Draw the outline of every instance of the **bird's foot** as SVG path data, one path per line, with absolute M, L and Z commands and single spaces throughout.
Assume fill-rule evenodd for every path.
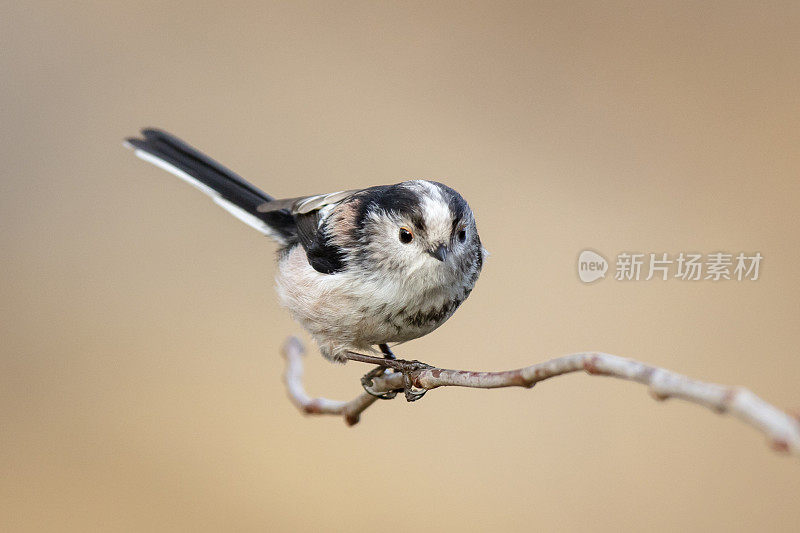
M 380 345 L 380 348 L 384 355 L 387 361 L 387 365 L 380 365 L 368 373 L 364 375 L 361 379 L 362 386 L 366 392 L 380 399 L 391 399 L 395 398 L 398 392 L 402 391 L 407 401 L 412 402 L 417 400 L 423 397 L 428 389 L 417 389 L 413 387 L 412 381 L 410 375 L 413 372 L 430 368 L 431 366 L 416 360 L 411 361 L 401 360 L 397 360 L 387 345 Z M 396 372 L 402 373 L 404 388 L 380 393 L 377 392 L 372 389 L 374 379 L 383 375 Z
M 374 384 L 373 379 L 388 373 L 392 373 L 392 370 L 383 366 L 378 366 L 366 374 L 361 379 L 362 386 L 367 393 L 379 399 L 388 400 L 395 398 L 400 389 L 380 393 L 376 392 L 371 388 Z
M 412 402 L 421 399 L 427 391 L 427 389 L 418 389 L 414 388 L 411 380 L 410 373 L 431 368 L 432 366 L 417 360 L 407 361 L 402 360 L 397 362 L 403 363 L 402 367 L 399 371 L 403 373 L 403 380 L 404 386 L 403 391 L 407 401 Z

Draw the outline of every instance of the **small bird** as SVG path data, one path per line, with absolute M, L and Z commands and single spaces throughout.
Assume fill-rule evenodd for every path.
M 345 363 L 349 352 L 374 352 L 377 345 L 386 358 L 394 358 L 389 345 L 405 342 L 428 334 L 448 320 L 473 289 L 487 254 L 481 243 L 472 210 L 459 193 L 439 182 L 418 180 L 304 197 L 275 199 L 174 136 L 158 129 L 143 129 L 141 138 L 128 138 L 126 144 L 138 157 L 170 172 L 201 190 L 235 217 L 279 242 L 277 285 L 279 299 L 297 321 L 312 335 L 325 359 Z M 367 391 L 370 379 L 387 369 L 379 367 L 362 380 Z M 422 395 L 405 392 L 410 401 Z

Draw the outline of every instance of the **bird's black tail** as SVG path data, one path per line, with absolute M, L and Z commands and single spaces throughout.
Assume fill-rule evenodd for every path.
M 287 211 L 257 212 L 257 206 L 274 199 L 236 174 L 169 133 L 155 129 L 142 129 L 143 138 L 126 138 L 126 145 L 134 150 L 137 156 L 166 170 L 194 186 L 212 198 L 213 201 L 247 224 L 285 244 L 295 239 L 297 232 L 293 216 Z

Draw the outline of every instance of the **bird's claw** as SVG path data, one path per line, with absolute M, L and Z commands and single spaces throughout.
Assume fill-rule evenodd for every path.
M 381 393 L 376 392 L 370 388 L 373 386 L 373 379 L 381 376 L 391 369 L 382 366 L 378 366 L 366 374 L 361 379 L 362 386 L 367 393 L 379 399 L 388 400 L 395 398 L 399 390 L 394 390 Z
M 424 396 L 428 389 L 415 389 L 412 384 L 409 375 L 406 373 L 404 373 L 403 378 L 404 386 L 403 391 L 407 402 L 411 402 L 416 401 L 420 399 Z
M 407 402 L 414 402 L 423 397 L 428 390 L 415 388 L 411 380 L 411 373 L 428 368 L 432 368 L 431 365 L 416 360 L 410 361 L 405 361 L 401 359 L 394 362 L 399 363 L 400 367 L 393 370 L 384 366 L 377 366 L 365 374 L 361 379 L 361 385 L 367 393 L 381 400 L 390 400 L 396 397 L 398 392 L 403 391 Z M 403 388 L 384 392 L 375 392 L 372 388 L 374 379 L 394 372 L 399 372 L 403 374 Z
M 390 368 L 382 366 L 378 366 L 366 374 L 361 378 L 361 382 L 362 386 L 367 393 L 379 399 L 389 400 L 395 398 L 398 392 L 402 391 L 407 401 L 410 402 L 416 401 L 423 397 L 428 389 L 418 389 L 414 388 L 410 377 L 410 373 L 421 370 L 433 368 L 429 365 L 416 360 L 410 361 L 397 360 L 396 363 L 402 363 L 401 367 L 395 371 L 403 373 L 403 388 L 381 393 L 376 392 L 370 388 L 373 386 L 373 379 L 393 372 Z

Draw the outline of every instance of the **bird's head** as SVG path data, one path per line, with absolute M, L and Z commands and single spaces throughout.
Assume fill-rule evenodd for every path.
M 407 277 L 439 283 L 455 283 L 467 276 L 477 277 L 483 258 L 483 251 L 472 211 L 467 203 L 458 192 L 440 183 L 424 180 L 411 180 L 394 185 L 374 187 L 363 191 L 354 199 L 356 221 L 352 235 L 357 238 L 361 252 L 359 259 L 384 275 Z

